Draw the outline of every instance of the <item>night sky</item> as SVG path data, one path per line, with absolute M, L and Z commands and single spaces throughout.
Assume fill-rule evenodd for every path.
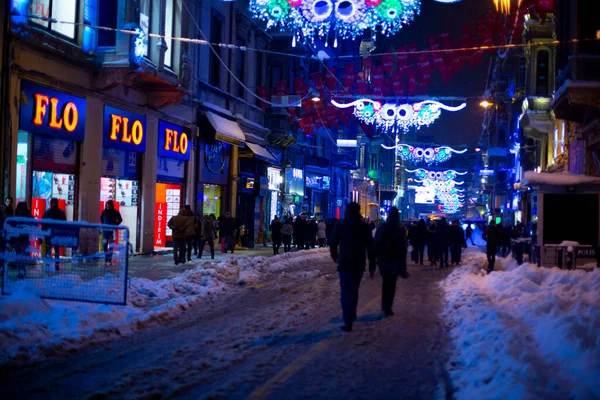
M 429 38 L 445 32 L 450 33 L 450 39 L 455 46 L 459 46 L 462 25 L 467 24 L 474 30 L 476 26 L 476 21 L 495 9 L 492 0 L 464 0 L 458 3 L 445 4 L 436 2 L 432 0 L 422 0 L 421 7 L 421 14 L 415 18 L 412 24 L 404 28 L 397 34 L 389 39 L 379 34 L 376 41 L 377 48 L 374 53 L 388 51 L 395 48 L 417 42 L 417 51 L 429 47 Z M 439 144 L 454 146 L 468 146 L 471 153 L 477 143 L 480 136 L 483 111 L 479 105 L 479 99 L 474 98 L 467 100 L 467 108 L 459 112 L 454 113 L 442 111 L 442 116 L 429 128 L 425 127 L 420 129 L 418 138 L 429 139 L 433 136 L 433 140 Z M 431 85 L 426 95 L 434 96 L 480 97 L 484 93 L 490 58 L 494 51 L 487 51 L 481 63 L 472 67 L 464 67 L 445 85 L 438 71 L 432 74 Z

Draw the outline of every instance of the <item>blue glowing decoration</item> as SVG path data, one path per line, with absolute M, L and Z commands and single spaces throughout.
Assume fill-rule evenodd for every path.
M 441 110 L 454 112 L 462 110 L 466 107 L 466 102 L 460 105 L 455 107 L 445 105 L 439 102 L 431 100 L 427 100 L 419 103 L 394 105 L 395 104 L 383 104 L 377 101 L 364 98 L 349 103 L 341 104 L 332 99 L 331 103 L 338 108 L 345 108 L 354 107 L 354 115 L 362 122 L 368 125 L 374 125 L 375 127 L 384 131 L 393 133 L 401 131 L 405 133 L 412 127 L 419 129 L 423 126 L 429 126 L 441 116 Z
M 282 31 L 292 31 L 299 39 L 312 41 L 316 38 L 326 39 L 330 31 L 341 38 L 355 38 L 362 35 L 368 30 L 381 33 L 387 36 L 394 35 L 404 26 L 413 21 L 414 17 L 420 13 L 420 0 L 250 0 L 249 9 L 254 18 L 264 21 L 267 25 L 267 30 L 278 28 Z
M 426 170 L 421 168 L 413 170 L 405 169 L 405 171 L 411 173 L 415 173 L 416 179 L 429 179 L 433 181 L 442 181 L 455 180 L 457 176 L 462 175 L 466 175 L 468 172 L 460 172 L 453 170 L 431 171 Z
M 459 175 L 464 175 L 468 172 L 458 172 L 453 170 L 437 171 L 429 171 L 421 168 L 413 170 L 406 169 L 407 172 L 415 174 L 415 182 L 420 183 L 429 191 L 434 193 L 435 197 L 443 206 L 444 212 L 451 214 L 456 213 L 463 205 L 464 194 L 460 193 L 465 190 L 456 187 L 465 183 L 454 179 Z
M 141 28 L 137 27 L 135 29 L 135 34 L 132 38 L 132 51 L 130 57 L 131 64 L 138 66 L 140 65 L 144 57 L 147 53 L 147 38 L 145 34 Z
M 453 153 L 460 154 L 466 153 L 467 149 L 461 150 L 463 151 L 456 150 L 447 146 L 443 146 L 432 148 L 426 148 L 416 147 L 406 144 L 398 144 L 395 146 L 386 146 L 382 144 L 381 146 L 386 150 L 396 149 L 398 155 L 402 160 L 410 162 L 419 162 L 423 161 L 428 164 L 435 164 L 447 161 L 451 158 Z

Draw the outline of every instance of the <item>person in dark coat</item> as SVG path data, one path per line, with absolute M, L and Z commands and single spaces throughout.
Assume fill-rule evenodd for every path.
M 424 253 L 425 246 L 427 238 L 427 228 L 424 220 L 420 219 L 413 233 L 412 241 L 411 243 L 414 249 L 416 255 L 416 259 L 415 261 L 421 265 L 423 265 Z
M 297 250 L 301 250 L 304 249 L 305 239 L 304 241 L 305 231 L 305 222 L 302 218 L 301 216 L 297 216 L 293 226 L 294 230 L 294 242 L 297 248 Z
M 476 245 L 475 244 L 473 240 L 473 230 L 471 226 L 471 224 L 468 224 L 466 231 L 466 240 L 467 242 L 470 240 L 472 244 L 472 245 Z
M 351 332 L 353 323 L 356 318 L 360 283 L 366 266 L 365 253 L 368 257 L 370 278 L 373 278 L 376 267 L 376 261 L 372 235 L 369 227 L 362 219 L 359 204 L 352 202 L 347 205 L 344 220 L 336 224 L 332 237 L 330 252 L 333 261 L 338 263 L 341 293 L 341 301 L 344 323 L 341 329 L 346 332 Z
M 489 226 L 485 229 L 482 237 L 486 242 L 486 250 L 488 261 L 488 272 L 492 272 L 494 269 L 497 247 L 500 240 L 501 232 L 497 227 L 494 221 L 492 221 Z
M 392 207 L 387 221 L 378 228 L 375 237 L 375 246 L 380 273 L 383 279 L 382 286 L 382 295 L 381 306 L 385 316 L 390 316 L 394 315 L 392 308 L 396 290 L 397 277 L 401 275 L 404 279 L 408 277 L 406 260 L 407 244 L 405 230 L 401 225 L 399 211 L 396 207 Z
M 13 201 L 12 197 L 6 197 L 3 205 L 0 211 L 0 231 L 3 231 L 4 225 L 6 219 L 14 216 Z M 6 242 L 4 238 L 4 235 L 0 235 L 0 252 L 4 252 L 6 249 Z
M 283 226 L 278 216 L 275 216 L 273 220 L 270 225 L 271 234 L 272 238 L 273 246 L 273 255 L 279 254 L 279 249 L 281 245 L 282 241 L 282 234 L 281 230 Z
M 195 232 L 193 245 L 194 255 L 198 256 L 200 244 L 202 239 L 202 226 L 203 216 L 198 212 L 195 213 L 194 222 L 194 230 Z M 214 248 L 214 242 L 213 244 L 213 250 Z
M 466 247 L 466 243 L 464 231 L 460 225 L 458 220 L 454 220 L 451 226 L 449 227 L 451 239 L 450 247 L 451 257 L 451 261 L 452 265 L 459 265 L 461 261 L 462 248 Z
M 451 239 L 451 232 L 449 229 L 446 218 L 442 218 L 436 232 L 438 249 L 438 257 L 440 261 L 440 268 L 449 267 L 448 259 L 449 257 L 449 250 Z
M 50 203 L 50 208 L 45 211 L 41 219 L 50 219 L 62 221 L 66 221 L 66 216 L 65 212 L 58 207 L 58 198 L 51 198 Z M 46 254 L 42 256 L 47 258 L 51 253 L 51 247 L 54 251 L 54 257 L 57 261 L 55 263 L 55 270 L 58 271 L 60 269 L 58 260 L 60 259 L 60 246 L 56 245 L 52 245 L 52 235 L 50 235 L 48 242 L 46 245 Z
M 189 220 L 187 228 L 185 234 L 185 250 L 184 252 L 187 256 L 187 262 L 191 261 L 192 256 L 192 252 L 194 245 L 196 234 L 196 215 L 192 210 L 190 205 L 185 205 L 184 210 L 184 214 Z
M 216 235 L 216 226 L 213 217 L 206 215 L 201 219 L 201 225 L 200 229 L 202 238 L 200 242 L 198 256 L 197 254 L 197 259 L 201 259 L 205 245 L 208 243 L 211 256 L 211 259 L 214 259 L 214 242 Z
M 512 228 L 507 224 L 509 223 L 505 223 L 504 227 L 502 229 L 502 257 L 505 257 L 505 253 L 510 255 L 511 247 L 511 241 L 513 238 L 513 232 Z
M 105 205 L 105 208 L 102 212 L 100 219 L 101 224 L 118 226 L 123 222 L 120 212 L 114 208 L 114 204 L 113 200 L 108 200 Z M 110 251 L 111 245 L 114 240 L 114 230 L 104 230 L 102 233 L 103 250 L 105 253 L 105 264 L 109 266 L 112 262 L 112 251 Z
M 282 237 L 282 241 L 284 248 L 284 252 L 287 253 L 291 251 L 291 247 L 292 237 L 294 233 L 293 224 L 291 217 L 289 217 L 282 226 L 281 231 Z
M 306 242 L 305 246 L 307 249 L 315 247 L 317 238 L 318 229 L 318 225 L 315 219 L 311 219 L 307 221 L 307 225 L 305 241 Z
M 411 256 L 411 260 L 416 263 L 418 263 L 418 258 L 415 244 L 417 233 L 417 225 L 413 223 L 409 223 L 408 234 L 408 240 L 410 244 L 412 247 Z
M 431 266 L 436 266 L 438 258 L 438 248 L 437 223 L 433 220 L 430 225 L 427 229 L 427 241 L 428 259 L 430 262 Z

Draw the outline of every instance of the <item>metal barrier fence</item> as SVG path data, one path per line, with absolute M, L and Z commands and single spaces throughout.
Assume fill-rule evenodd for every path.
M 13 293 L 24 283 L 32 284 L 42 298 L 122 305 L 126 304 L 129 249 L 129 231 L 127 227 L 76 222 L 14 217 L 5 221 L 0 250 L 2 261 L 1 287 L 3 295 Z

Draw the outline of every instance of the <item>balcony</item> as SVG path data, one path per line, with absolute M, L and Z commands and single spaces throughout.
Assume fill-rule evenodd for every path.
M 600 56 L 596 55 L 585 55 L 581 54 L 570 57 L 569 62 L 564 70 L 560 72 L 557 81 L 559 88 L 556 92 L 553 100 L 551 106 L 557 118 L 576 122 L 582 124 L 586 124 L 600 118 Z

